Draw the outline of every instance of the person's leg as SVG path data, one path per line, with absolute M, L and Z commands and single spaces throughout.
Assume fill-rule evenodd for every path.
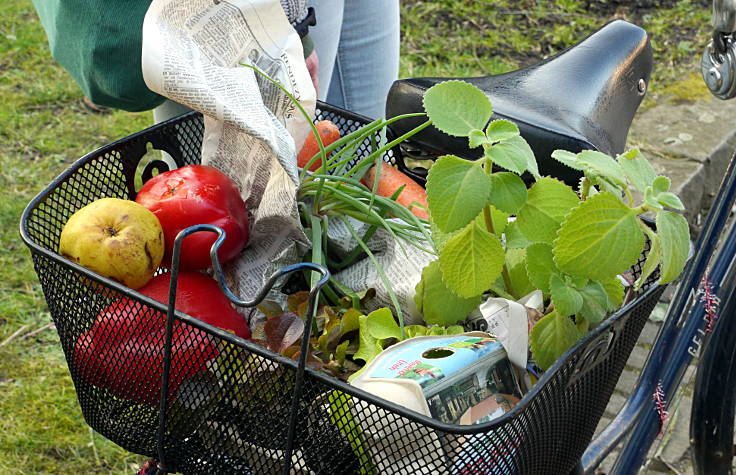
M 310 6 L 314 7 L 317 22 L 316 26 L 310 28 L 309 34 L 314 44 L 319 62 L 318 75 L 319 92 L 318 97 L 322 102 L 326 100 L 332 76 L 340 38 L 340 34 L 343 17 L 344 0 L 310 0 Z
M 168 99 L 165 102 L 153 109 L 154 123 L 158 124 L 167 120 L 192 111 L 193 110 L 186 106 Z
M 399 0 L 345 0 L 345 4 L 337 56 L 327 98 L 327 102 L 373 118 L 383 117 L 385 113 L 385 102 L 389 88 L 398 77 L 400 36 L 399 9 Z
M 189 107 L 173 101 L 168 98 L 165 102 L 153 109 L 153 113 L 154 123 L 157 124 L 192 111 Z M 169 154 L 164 151 L 161 151 L 161 158 L 168 164 L 170 169 L 176 168 L 177 166 L 173 158 Z

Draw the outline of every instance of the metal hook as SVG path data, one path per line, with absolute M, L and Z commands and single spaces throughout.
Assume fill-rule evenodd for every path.
M 299 271 L 308 270 L 320 273 L 322 277 L 310 288 L 306 323 L 301 344 L 301 352 L 298 362 L 293 390 L 287 442 L 285 450 L 285 459 L 284 474 L 290 473 L 291 463 L 291 455 L 293 451 L 299 403 L 301 396 L 309 342 L 319 291 L 329 281 L 330 273 L 325 267 L 311 263 L 300 263 L 284 267 L 272 274 L 256 296 L 251 300 L 243 300 L 237 297 L 225 283 L 223 269 L 216 253 L 226 238 L 226 233 L 222 228 L 207 224 L 200 224 L 183 229 L 175 239 L 173 250 L 165 332 L 164 354 L 157 438 L 159 467 L 166 467 L 164 449 L 164 437 L 170 372 L 177 283 L 180 264 L 180 256 L 183 240 L 191 234 L 203 231 L 212 232 L 218 235 L 210 250 L 210 255 L 216 280 L 219 286 L 229 300 L 238 307 L 254 307 L 262 301 L 280 277 Z

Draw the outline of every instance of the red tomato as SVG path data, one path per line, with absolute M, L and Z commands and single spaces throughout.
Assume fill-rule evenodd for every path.
M 154 311 L 127 297 L 123 297 L 109 306 L 98 315 L 91 328 L 78 338 L 74 350 L 74 365 L 76 372 L 89 384 L 109 390 L 115 396 L 150 406 L 156 405 L 160 397 L 165 331 L 165 314 Z M 228 330 L 245 339 L 250 338 L 250 331 L 244 317 L 234 309 L 213 279 L 196 272 L 180 272 L 177 290 L 176 309 L 212 325 Z M 206 363 L 219 355 L 216 343 L 206 332 L 175 320 L 173 330 L 172 361 L 169 388 L 171 397 L 175 396 L 180 385 L 185 381 L 206 370 Z M 170 279 L 170 274 L 164 274 L 155 277 L 138 292 L 167 304 Z
M 211 224 L 221 227 L 226 233 L 226 239 L 218 251 L 218 256 L 221 262 L 225 262 L 237 256 L 246 245 L 249 237 L 248 218 L 246 206 L 235 183 L 226 175 L 214 167 L 199 165 L 190 165 L 159 174 L 146 182 L 138 193 L 136 201 L 151 211 L 158 217 L 164 233 L 165 253 L 162 263 L 170 267 L 175 237 L 179 232 L 190 226 L 200 224 Z M 217 237 L 213 232 L 203 231 L 188 236 L 184 241 L 182 247 L 180 268 L 194 270 L 211 267 L 210 249 Z

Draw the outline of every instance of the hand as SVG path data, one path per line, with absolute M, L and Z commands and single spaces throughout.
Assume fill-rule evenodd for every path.
M 317 56 L 316 50 L 313 50 L 311 54 L 305 59 L 306 64 L 316 92 L 319 96 L 319 87 L 318 74 L 319 60 Z

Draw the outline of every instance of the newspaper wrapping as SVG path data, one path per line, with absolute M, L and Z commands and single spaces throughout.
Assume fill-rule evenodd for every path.
M 404 324 L 409 325 L 423 323 L 414 301 L 415 288 L 421 277 L 422 269 L 437 257 L 418 249 L 407 243 L 402 243 L 394 238 L 390 233 L 379 228 L 366 244 L 383 270 L 386 279 L 390 284 L 403 314 Z M 368 257 L 364 257 L 346 269 L 336 274 L 335 278 L 357 291 L 373 287 L 376 291 L 376 296 L 367 305 L 367 311 L 382 307 L 393 307 L 389 292 L 372 260 Z M 333 220 L 328 229 L 331 252 L 346 253 L 356 245 L 351 233 L 343 222 Z M 349 221 L 356 232 L 361 236 L 368 227 L 351 218 Z M 432 247 L 428 242 L 423 242 L 425 247 Z M 424 236 L 417 236 L 417 241 L 423 240 Z
M 314 114 L 316 95 L 304 62 L 300 38 L 288 21 L 278 0 L 232 0 L 225 2 L 206 0 L 153 0 L 144 21 L 142 62 L 144 77 L 149 88 L 171 99 L 204 113 L 205 129 L 201 162 L 223 170 L 237 183 L 249 210 L 251 222 L 251 236 L 249 246 L 240 258 L 226 266 L 226 281 L 244 298 L 254 295 L 277 268 L 296 262 L 310 244 L 300 225 L 296 204 L 298 181 L 295 151 L 303 142 L 309 129 L 307 121 L 283 92 L 250 68 L 243 67 L 241 63 L 254 65 L 277 81 L 293 94 L 310 114 Z
M 311 244 L 301 228 L 296 207 L 298 176 L 295 154 L 309 130 L 306 120 L 282 91 L 263 77 L 240 63 L 255 65 L 290 91 L 311 115 L 315 109 L 315 92 L 303 59 L 300 39 L 288 22 L 278 0 L 232 0 L 228 2 L 213 2 L 209 0 L 154 0 L 147 13 L 143 30 L 143 72 L 148 88 L 204 114 L 205 122 L 202 163 L 217 167 L 233 178 L 238 185 L 248 206 L 251 220 L 251 236 L 249 245 L 240 258 L 225 266 L 227 283 L 243 298 L 256 294 L 267 278 L 279 267 L 297 262 Z M 414 289 L 421 276 L 421 271 L 435 256 L 421 251 L 406 243 L 400 244 L 386 231 L 378 230 L 368 244 L 383 269 L 403 312 L 406 325 L 421 322 L 413 301 Z M 365 258 L 336 275 L 339 280 L 357 292 L 373 287 L 378 292 L 370 307 L 393 306 L 389 292 L 371 259 Z M 347 252 L 357 244 L 344 224 L 332 219 L 329 229 L 331 251 Z M 251 324 L 256 333 L 263 324 L 263 315 L 251 314 Z M 366 228 L 355 220 L 351 220 L 361 236 Z

